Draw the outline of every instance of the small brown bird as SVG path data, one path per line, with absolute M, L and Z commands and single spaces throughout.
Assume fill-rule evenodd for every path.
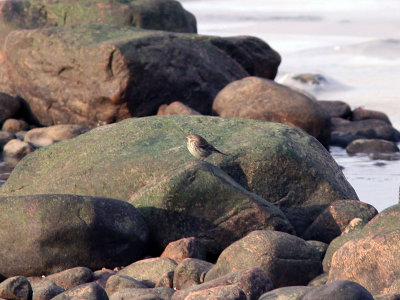
M 203 160 L 213 153 L 218 153 L 224 155 L 228 155 L 223 153 L 218 150 L 213 146 L 207 142 L 204 138 L 196 134 L 191 134 L 185 137 L 189 140 L 187 142 L 187 147 L 190 153 L 195 157 L 199 159 Z

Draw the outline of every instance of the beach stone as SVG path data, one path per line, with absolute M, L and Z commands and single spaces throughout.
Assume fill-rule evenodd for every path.
M 263 294 L 259 299 L 260 300 L 301 300 L 304 295 L 309 291 L 313 289 L 312 287 L 304 286 L 292 286 L 288 287 L 284 287 L 275 289 Z
M 368 155 L 370 159 L 375 160 L 382 160 L 393 161 L 400 160 L 400 153 L 396 152 L 394 153 L 369 153 Z
M 373 296 L 362 286 L 355 282 L 344 280 L 338 280 L 325 285 L 319 287 L 315 287 L 306 293 L 301 299 L 304 300 L 313 300 L 317 299 L 332 300 L 339 300 L 337 299 L 346 300 L 374 300 Z
M 4 131 L 10 132 L 15 134 L 16 133 L 20 131 L 25 131 L 29 129 L 29 125 L 26 121 L 17 119 L 13 119 L 11 118 L 9 119 L 8 119 L 4 122 L 1 130 Z
M 0 131 L 0 151 L 2 151 L 5 145 L 9 142 L 15 138 L 15 135 L 11 133 L 4 131 Z
M 204 260 L 206 257 L 206 252 L 203 245 L 199 239 L 195 237 L 189 237 L 187 238 L 183 238 L 169 243 L 161 255 L 161 257 L 167 257 L 172 259 L 179 263 L 183 260 L 187 258 L 196 258 Z
M 116 292 L 108 299 L 112 300 L 124 300 L 128 299 L 147 300 L 170 300 L 173 295 L 175 291 L 173 289 L 164 287 L 157 288 L 153 288 L 139 289 L 133 288 L 123 289 Z
M 333 118 L 340 118 L 347 119 L 351 117 L 352 113 L 350 106 L 346 103 L 342 101 L 329 101 L 319 100 L 318 103 L 328 112 L 332 119 Z
M 306 242 L 317 250 L 320 256 L 321 261 L 322 261 L 327 250 L 328 246 L 328 244 L 320 241 L 312 240 L 307 240 Z
M 21 276 L 14 276 L 16 277 L 11 277 L 5 280 L 0 283 L 0 298 L 9 299 L 28 300 L 32 299 L 32 295 L 33 293 L 31 285 L 29 281 L 25 277 Z
M 371 110 L 367 110 L 361 107 L 356 108 L 358 109 L 353 110 L 352 115 L 352 120 L 355 121 L 359 121 L 369 119 L 376 119 L 381 120 L 389 124 L 390 125 L 392 125 L 388 117 L 385 113 L 377 111 Z
M 270 290 L 272 290 L 273 286 L 271 280 L 264 271 L 257 267 L 253 267 L 248 269 L 231 272 L 225 275 L 213 280 L 185 289 L 176 291 L 176 293 L 172 296 L 172 300 L 181 300 L 186 299 L 187 296 L 195 292 L 203 290 L 207 291 L 208 290 L 216 287 L 229 286 L 233 285 L 238 287 L 243 290 L 245 294 L 249 300 L 256 300 L 264 293 Z
M 332 131 L 338 131 L 344 134 L 349 134 L 355 136 L 356 138 L 377 139 L 382 139 L 396 142 L 400 140 L 400 134 L 397 130 L 387 123 L 385 121 L 373 119 L 366 119 L 368 120 L 355 121 L 347 123 L 337 124 L 333 125 Z
M 161 105 L 158 110 L 157 115 L 200 115 L 200 113 L 179 101 L 175 101 L 168 105 L 166 104 Z
M 225 286 L 219 286 L 207 289 L 190 292 L 185 298 L 185 300 L 199 300 L 220 299 L 243 300 L 247 300 L 246 293 L 236 285 L 227 285 Z
M 314 221 L 307 229 L 302 237 L 307 240 L 317 240 L 328 244 L 343 232 L 353 218 L 359 218 L 366 223 L 379 213 L 373 206 L 362 202 L 358 200 L 339 200 L 330 204 Z
M 147 243 L 148 229 L 142 217 L 132 205 L 122 201 L 112 199 L 73 195 L 49 195 L 42 195 L 0 197 L 0 217 L 2 221 L 0 228 L 0 242 L 3 246 L 0 250 L 0 274 L 8 277 L 17 275 L 30 276 L 39 276 L 58 272 L 79 266 L 95 269 L 105 266 L 113 267 L 127 264 L 142 257 Z M 73 281 L 73 276 L 79 274 L 83 269 L 68 270 L 53 277 Z M 62 282 L 55 279 L 57 283 L 63 286 Z
M 191 258 L 187 258 L 180 262 L 177 266 L 174 271 L 173 285 L 174 289 L 179 290 L 188 286 L 185 284 L 189 281 L 199 284 L 202 283 L 201 278 L 202 274 L 208 272 L 213 266 L 213 264 L 199 259 Z
M 105 289 L 109 297 L 114 293 L 122 289 L 131 288 L 139 289 L 140 288 L 147 288 L 149 287 L 139 281 L 129 276 L 123 275 L 113 275 L 108 278 Z
M 4 155 L 21 158 L 25 156 L 33 151 L 33 147 L 28 143 L 20 140 L 18 139 L 12 139 L 4 145 L 3 152 Z
M 301 130 L 281 124 L 253 120 L 202 116 L 155 116 L 128 120 L 94 129 L 74 139 L 54 144 L 31 154 L 18 164 L 0 191 L 1 195 L 14 195 L 56 193 L 60 194 L 71 193 L 112 197 L 132 203 L 145 217 L 153 236 L 152 247 L 161 253 L 168 243 L 184 237 L 200 237 L 207 251 L 215 254 L 253 230 L 260 229 L 270 229 L 294 233 L 301 234 L 330 203 L 339 199 L 357 199 L 357 195 L 328 151 L 316 140 Z M 185 135 L 196 131 L 229 156 L 213 155 L 204 162 L 198 161 L 187 151 Z
M 233 271 L 253 267 L 260 267 L 271 279 L 275 288 L 292 285 L 303 285 L 307 283 L 322 272 L 322 267 L 318 251 L 313 247 L 300 238 L 283 232 L 264 230 L 260 230 L 252 232 L 245 237 L 231 245 L 222 252 L 213 268 L 205 275 L 205 282 L 215 279 Z
M 52 281 L 59 286 L 66 290 L 70 289 L 79 285 L 91 282 L 93 279 L 93 272 L 89 269 L 85 267 L 77 267 L 70 269 L 50 275 L 45 278 Z
M 45 278 L 44 279 L 36 281 L 37 282 L 31 282 L 32 287 L 33 291 L 33 300 L 49 300 L 62 293 L 66 290 L 57 285 L 52 281 Z
M 280 55 L 262 40 L 256 37 L 246 36 L 238 36 L 234 37 L 213 37 L 209 38 L 211 43 L 226 53 L 231 57 L 248 72 L 249 75 L 266 78 L 273 80 L 277 73 L 278 67 L 281 63 L 281 59 Z
M 353 155 L 359 153 L 389 153 L 398 152 L 400 151 L 396 144 L 392 142 L 386 140 L 380 139 L 357 139 L 353 141 L 346 147 L 347 154 Z
M 169 103 L 171 99 L 177 99 L 202 114 L 210 114 L 213 99 L 218 92 L 230 82 L 250 75 L 235 60 L 215 46 L 207 38 L 197 35 L 191 35 L 168 32 L 145 30 L 129 27 L 94 24 L 96 25 L 53 27 L 29 31 L 25 30 L 16 30 L 9 34 L 4 50 L 5 63 L 15 91 L 28 102 L 32 111 L 40 123 L 46 126 L 58 124 L 79 124 L 91 127 L 112 123 L 131 117 L 137 117 L 155 114 L 160 104 Z
M 356 136 L 349 133 L 345 133 L 337 131 L 332 131 L 331 134 L 331 138 L 329 144 L 332 146 L 338 146 L 344 148 L 345 148 L 353 141 L 357 139 L 362 138 L 361 136 Z
M 164 287 L 173 288 L 173 283 L 174 271 L 170 271 L 162 275 L 160 279 L 157 282 L 155 286 L 156 287 Z
M 0 92 L 0 124 L 3 124 L 6 120 L 15 116 L 16 116 L 19 111 L 21 107 L 21 105 L 20 101 L 16 98 L 2 92 Z M 4 3 L 0 3 L 0 13 L 1 11 L 1 6 Z M 1 63 L 2 57 L 1 59 L 0 57 L 0 65 Z
M 400 207 L 398 204 L 384 210 L 364 226 L 363 229 L 343 235 L 337 238 L 336 245 L 330 245 L 328 249 L 327 256 L 331 246 L 338 250 L 333 251 L 330 265 L 328 282 L 332 282 L 340 279 L 353 281 L 359 283 L 374 295 L 385 293 L 386 290 L 391 287 L 393 282 L 400 281 L 400 267 L 398 258 L 400 254 L 400 247 L 398 241 L 400 237 Z M 325 259 L 329 259 L 326 255 Z M 326 263 L 324 260 L 324 268 Z
M 133 278 L 136 280 L 141 282 L 149 287 L 154 287 L 158 281 L 164 274 L 174 270 L 178 264 L 174 260 L 164 257 L 157 257 L 155 258 L 150 258 L 137 261 L 127 266 L 118 272 L 117 271 L 117 275 L 125 275 Z
M 329 274 L 326 272 L 323 273 L 319 275 L 309 282 L 307 286 L 315 287 L 316 286 L 321 286 L 325 285 L 328 279 Z
M 293 77 L 293 79 L 298 81 L 304 84 L 315 85 L 319 85 L 323 84 L 327 82 L 326 78 L 322 75 L 321 74 L 305 73 L 304 74 L 300 74 Z
M 88 128 L 83 126 L 70 124 L 62 124 L 41 128 L 35 128 L 28 131 L 24 137 L 24 141 L 30 143 L 36 147 L 40 147 L 47 146 L 56 142 L 68 139 L 71 139 L 79 135 L 88 131 Z
M 53 298 L 53 300 L 68 300 L 66 299 L 75 300 L 81 299 L 90 300 L 107 300 L 109 299 L 105 291 L 101 286 L 96 283 L 91 282 L 93 283 L 88 283 L 77 286 L 62 293 Z
M 116 274 L 117 272 L 116 270 L 106 269 L 108 268 L 103 268 L 100 270 L 94 271 L 93 274 L 93 281 L 100 285 L 103 289 L 106 289 L 106 284 L 108 279 L 112 276 Z
M 255 77 L 249 77 L 232 82 L 219 92 L 214 100 L 213 109 L 219 116 L 226 117 L 246 118 L 267 121 L 283 123 L 301 128 L 305 131 L 319 140 L 323 145 L 327 146 L 330 138 L 330 116 L 317 102 L 310 98 L 287 87 L 266 79 Z

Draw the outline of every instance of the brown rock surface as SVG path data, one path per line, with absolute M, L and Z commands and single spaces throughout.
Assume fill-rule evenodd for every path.
M 186 105 L 178 101 L 176 101 L 169 104 L 164 104 L 160 106 L 158 110 L 157 115 L 200 115 L 200 113 Z
M 179 240 L 171 242 L 166 247 L 160 257 L 167 257 L 172 259 L 179 263 L 183 260 L 187 258 L 192 258 L 205 259 L 206 255 L 204 247 L 199 239 L 195 237 L 189 237 L 187 238 L 183 238 Z

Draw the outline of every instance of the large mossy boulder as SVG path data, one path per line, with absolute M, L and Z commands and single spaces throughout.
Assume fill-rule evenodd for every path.
M 178 100 L 203 114 L 210 114 L 213 99 L 218 92 L 230 82 L 249 75 L 235 58 L 212 44 L 209 38 L 193 34 L 183 34 L 108 25 L 84 25 L 75 27 L 58 27 L 35 30 L 15 31 L 9 34 L 4 47 L 4 58 L 10 83 L 14 91 L 27 101 L 33 113 L 42 125 L 73 123 L 92 127 L 103 124 L 107 124 L 133 116 L 144 116 L 155 114 L 160 105 Z
M 148 228 L 140 213 L 131 205 L 120 200 L 74 195 L 54 195 L 43 195 L 0 197 L 0 245 L 0 275 L 7 277 L 19 275 L 28 276 L 39 276 L 57 272 L 78 266 L 85 266 L 93 270 L 105 267 L 111 268 L 127 264 L 137 260 L 144 256 L 148 240 Z
M 202 116 L 154 116 L 127 120 L 114 124 L 100 127 L 71 140 L 63 141 L 36 151 L 25 158 L 18 164 L 1 190 L 2 195 L 25 195 L 41 193 L 69 193 L 111 197 L 129 202 L 139 209 L 145 217 L 158 244 L 164 247 L 170 242 L 185 236 L 199 236 L 219 249 L 253 230 L 266 229 L 293 232 L 292 228 L 276 206 L 282 210 L 299 236 L 329 204 L 338 199 L 358 199 L 356 194 L 329 153 L 318 141 L 301 130 L 287 125 L 253 120 Z M 197 161 L 187 150 L 185 136 L 190 133 L 200 134 L 228 156 L 214 154 L 204 162 Z

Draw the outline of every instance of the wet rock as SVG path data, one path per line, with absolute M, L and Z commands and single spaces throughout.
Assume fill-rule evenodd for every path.
M 317 286 L 321 286 L 325 285 L 328 279 L 329 274 L 326 272 L 323 273 L 319 275 L 309 282 L 307 286 L 311 286 L 313 287 Z
M 257 267 L 261 268 L 272 280 L 274 287 L 281 287 L 291 285 L 298 285 L 307 284 L 309 281 L 322 272 L 322 267 L 319 254 L 317 250 L 298 237 L 281 232 L 264 230 L 252 232 L 245 237 L 231 245 L 222 252 L 213 268 L 205 275 L 205 282 L 215 279 L 235 270 Z
M 360 230 L 343 235 L 337 238 L 336 245 L 330 245 L 329 248 L 333 247 L 337 249 L 333 253 L 329 273 L 329 283 L 341 279 L 350 280 L 360 284 L 373 294 L 379 294 L 386 293 L 387 289 L 391 287 L 392 283 L 400 280 L 400 267 L 398 258 L 400 254 L 400 249 L 398 241 L 400 238 L 400 205 L 394 205 L 379 214 Z M 391 293 L 396 293 L 392 289 Z
M 70 289 L 79 285 L 91 282 L 93 279 L 93 272 L 89 269 L 85 267 L 78 267 L 70 269 L 64 271 L 47 276 L 47 279 L 52 281 L 59 286 L 66 290 Z
M 181 300 L 186 299 L 187 296 L 195 292 L 204 290 L 206 291 L 216 287 L 229 286 L 233 285 L 238 287 L 246 293 L 247 299 L 252 300 L 256 300 L 264 293 L 272 289 L 273 288 L 272 283 L 270 279 L 265 272 L 258 268 L 250 268 L 248 269 L 229 273 L 226 275 L 221 277 L 199 285 L 191 287 L 187 289 L 177 291 L 173 296 L 171 300 Z
M 318 141 L 299 129 L 281 124 L 244 119 L 222 118 L 202 116 L 156 116 L 132 119 L 94 129 L 87 133 L 62 143 L 57 143 L 28 155 L 14 170 L 7 182 L 1 188 L 1 195 L 56 193 L 67 193 L 101 195 L 129 201 L 137 207 L 145 218 L 153 234 L 153 247 L 161 253 L 168 243 L 184 237 L 200 237 L 208 252 L 216 255 L 228 245 L 254 230 L 262 228 L 289 232 L 301 234 L 328 205 L 337 199 L 357 199 L 357 195 L 334 160 Z M 197 132 L 229 156 L 212 155 L 204 162 L 198 161 L 187 151 L 185 135 L 190 132 Z
M 345 148 L 353 141 L 357 139 L 362 138 L 361 136 L 356 136 L 349 133 L 345 133 L 337 131 L 332 131 L 331 134 L 330 146 L 338 146 L 344 148 Z
M 276 289 L 275 289 L 264 294 L 258 299 L 260 300 L 301 300 L 304 295 L 309 291 L 312 290 L 312 287 L 302 286 L 293 286 L 291 287 L 284 287 Z
M 385 113 L 377 111 L 372 110 L 368 110 L 361 108 L 363 107 L 359 107 L 353 111 L 352 114 L 352 120 L 354 121 L 358 121 L 370 119 L 376 119 L 381 120 L 391 125 L 391 123 L 388 117 Z
M 243 290 L 236 285 L 227 285 L 225 286 L 219 286 L 207 289 L 190 292 L 185 298 L 185 300 L 199 300 L 220 299 L 243 300 L 247 299 L 246 295 Z
M 0 197 L 0 217 L 3 224 L 0 228 L 0 244 L 9 246 L 0 247 L 0 254 L 3 258 L 0 262 L 0 274 L 8 277 L 16 275 L 30 276 L 54 273 L 78 266 L 85 266 L 92 269 L 97 269 L 104 266 L 112 267 L 127 264 L 142 257 L 146 246 L 148 235 L 148 229 L 142 217 L 133 206 L 125 202 L 113 199 L 71 195 L 49 195 L 40 195 L 5 197 Z M 70 276 L 68 271 L 62 274 L 54 275 L 56 277 Z
M 307 240 L 306 242 L 317 250 L 320 256 L 321 261 L 322 261 L 325 255 L 326 251 L 328 247 L 328 244 L 320 241 L 311 240 Z
M 109 299 L 105 291 L 101 286 L 96 283 L 91 283 L 83 284 L 68 290 L 60 294 L 53 298 L 53 300 L 65 300 L 69 299 L 74 300 L 82 299 L 93 300 L 107 300 Z
M 336 131 L 340 132 L 344 134 L 349 134 L 354 136 L 358 138 L 375 139 L 382 139 L 397 142 L 395 141 L 400 141 L 400 134 L 397 130 L 387 123 L 385 121 L 373 119 L 367 119 L 369 120 L 355 121 L 347 123 L 338 124 L 334 124 L 332 131 Z
M 9 34 L 5 46 L 4 55 L 9 77 L 17 93 L 28 102 L 32 111 L 40 123 L 46 126 L 58 124 L 80 124 L 90 127 L 112 123 L 131 117 L 148 116 L 156 113 L 159 106 L 176 99 L 201 113 L 211 113 L 211 107 L 215 94 L 230 82 L 250 75 L 235 60 L 215 46 L 207 38 L 200 36 L 158 31 L 144 30 L 127 27 L 94 24 L 82 26 L 51 27 L 32 31 L 18 30 Z M 42 46 L 32 49 L 32 43 Z
M 0 131 L 0 151 L 2 151 L 5 145 L 10 141 L 15 138 L 14 134 L 4 131 Z
M 180 262 L 174 271 L 173 287 L 178 290 L 188 287 L 187 282 L 193 282 L 194 284 L 198 284 L 202 283 L 201 278 L 202 274 L 208 272 L 213 266 L 213 264 L 199 259 L 187 258 Z
M 374 300 L 373 296 L 362 286 L 355 282 L 344 280 L 338 280 L 322 286 L 314 288 L 306 293 L 301 299 L 304 300 L 313 300 L 317 299 L 332 300 L 339 300 L 337 299 L 346 300 Z
M 32 295 L 33 293 L 31 285 L 29 281 L 25 277 L 21 276 L 14 276 L 16 277 L 11 277 L 7 279 L 0 283 L 0 298 L 9 299 L 28 300 L 32 299 Z
M 33 300 L 49 300 L 62 293 L 66 290 L 57 285 L 52 281 L 47 279 L 43 279 L 35 282 L 31 282 L 33 291 Z
M 29 125 L 26 121 L 17 119 L 13 119 L 11 118 L 9 119 L 8 119 L 4 122 L 1 130 L 4 131 L 10 132 L 15 134 L 16 133 L 20 131 L 25 131 L 29 129 Z
M 0 124 L 3 124 L 4 121 L 17 115 L 21 107 L 21 105 L 20 101 L 16 98 L 4 93 L 0 92 Z M 1 57 L 0 59 L 0 65 L 1 63 Z
M 323 75 L 319 74 L 306 73 L 304 74 L 300 74 L 293 77 L 293 79 L 298 81 L 304 84 L 316 85 L 320 85 L 326 83 L 327 81 L 325 77 Z
M 20 140 L 18 139 L 12 139 L 4 145 L 3 151 L 4 155 L 20 158 L 21 158 L 32 152 L 34 150 L 32 146 L 28 143 Z
M 158 110 L 157 115 L 200 115 L 200 113 L 186 105 L 178 101 L 175 101 L 168 105 L 166 104 L 161 105 Z
M 346 103 L 342 101 L 323 101 L 321 100 L 317 102 L 328 112 L 332 119 L 333 118 L 341 118 L 346 119 L 351 117 L 352 112 L 350 106 Z
M 204 260 L 206 257 L 206 252 L 204 246 L 198 238 L 194 237 L 189 237 L 187 238 L 183 238 L 169 243 L 161 255 L 161 257 L 167 257 L 172 259 L 179 263 L 183 260 L 187 258 L 196 258 Z
M 367 222 L 379 213 L 373 206 L 357 200 L 338 200 L 329 205 L 314 221 L 307 229 L 302 237 L 307 240 L 318 240 L 329 244 L 332 240 L 341 234 L 345 229 L 351 220 L 357 217 Z
M 369 155 L 370 159 L 375 160 L 380 160 L 393 161 L 400 160 L 400 153 L 396 152 L 394 153 L 369 153 Z
M 88 131 L 88 128 L 79 125 L 67 124 L 60 125 L 56 125 L 42 128 L 35 128 L 30 130 L 25 134 L 24 141 L 30 143 L 36 147 L 40 147 L 47 146 L 56 142 L 64 140 L 73 138 Z
M 138 289 L 143 288 L 147 288 L 149 287 L 139 281 L 129 276 L 125 275 L 111 275 L 107 281 L 105 291 L 106 289 L 107 294 L 109 297 L 116 292 L 123 289 L 132 288 Z
M 137 300 L 170 300 L 173 295 L 175 291 L 172 289 L 164 287 L 158 288 L 136 289 L 128 288 L 130 289 L 123 289 L 114 293 L 109 299 L 112 300 L 139 299 Z
M 395 143 L 388 141 L 380 139 L 357 139 L 353 141 L 346 147 L 347 154 L 353 155 L 359 153 L 388 153 L 399 152 L 399 149 Z
M 126 275 L 131 277 L 141 282 L 149 287 L 154 287 L 158 281 L 164 274 L 175 270 L 177 263 L 171 259 L 163 257 L 158 257 L 156 258 L 150 258 L 141 260 L 127 266 L 117 273 L 117 275 Z
M 265 79 L 254 77 L 248 77 L 241 80 L 234 81 L 221 90 L 215 98 L 213 105 L 213 109 L 219 116 L 226 117 L 230 117 L 245 118 L 283 123 L 301 128 L 319 140 L 323 145 L 327 146 L 330 138 L 330 115 L 316 102 L 310 98 L 287 87 Z

